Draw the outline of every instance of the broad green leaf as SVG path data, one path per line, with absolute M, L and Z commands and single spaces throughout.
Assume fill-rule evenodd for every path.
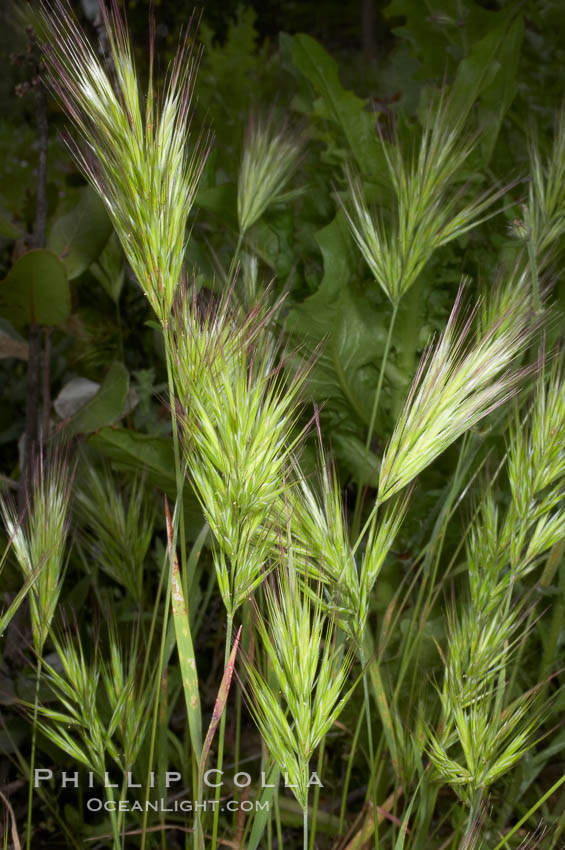
M 324 275 L 322 285 L 329 287 L 334 294 L 342 290 L 349 280 L 357 258 L 356 252 L 353 248 L 349 230 L 342 211 L 340 210 L 331 223 L 317 233 L 315 237 L 323 257 L 324 269 Z
M 441 76 L 446 72 L 446 65 L 452 58 L 446 49 L 449 39 L 459 38 L 457 0 L 444 0 L 441 4 L 441 15 L 434 18 L 428 5 L 420 0 L 393 0 L 382 11 L 387 18 L 404 18 L 403 23 L 393 29 L 395 36 L 408 40 L 414 54 L 418 57 L 422 65 L 423 76 Z
M 174 488 L 175 477 L 174 456 L 172 438 L 168 437 L 156 437 L 123 428 L 112 428 L 108 427 L 101 430 L 89 438 L 89 444 L 101 452 L 110 460 L 123 469 L 138 473 L 144 472 L 152 482 L 161 488 L 168 495 Z
M 524 22 L 522 16 L 518 16 L 507 30 L 499 45 L 497 56 L 497 72 L 491 83 L 485 87 L 480 97 L 481 108 L 480 117 L 482 133 L 481 146 L 486 164 L 490 160 L 505 116 L 515 96 L 517 89 L 517 75 L 524 33 Z
M 514 19 L 515 15 L 511 9 L 511 13 L 498 13 L 493 19 L 492 26 L 483 37 L 472 45 L 468 56 L 461 61 L 456 73 L 450 94 L 453 108 L 457 115 L 466 115 L 470 110 L 477 99 L 488 109 L 491 118 L 487 123 L 487 151 L 491 154 L 501 123 L 515 93 L 515 79 L 524 29 L 523 21 L 521 15 Z
M 382 10 L 386 18 L 404 18 L 403 25 L 394 28 L 393 32 L 410 43 L 413 52 L 421 62 L 420 78 L 427 80 L 445 77 L 469 44 L 475 43 L 495 27 L 505 12 L 495 12 L 484 9 L 475 2 L 464 0 L 436 0 L 435 4 L 425 3 L 420 0 L 393 0 Z
M 210 256 L 210 251 L 206 248 L 193 236 L 188 241 L 185 253 L 185 266 L 194 276 L 202 275 L 205 281 L 207 286 L 211 286 L 210 282 L 213 280 L 216 271 Z M 196 282 L 197 291 L 199 291 L 198 280 Z
M 53 402 L 53 406 L 58 416 L 62 419 L 67 419 L 73 416 L 91 400 L 96 395 L 100 388 L 100 384 L 82 377 L 76 377 L 69 380 L 62 388 Z
M 86 403 L 70 421 L 66 427 L 67 433 L 72 434 L 87 433 L 92 432 L 118 421 L 123 414 L 126 404 L 129 385 L 129 375 L 123 364 L 114 361 L 98 391 L 90 401 Z
M 172 499 L 176 499 L 176 483 L 173 444 L 171 437 L 156 437 L 119 427 L 106 427 L 91 436 L 88 441 L 89 445 L 99 451 L 118 468 L 138 474 L 145 474 L 149 485 L 157 487 L 164 492 Z M 190 540 L 195 539 L 202 525 L 202 510 L 189 484 L 185 482 L 183 499 L 187 532 Z
M 349 282 L 357 258 L 353 252 L 348 231 L 340 210 L 333 222 L 316 235 L 324 261 L 324 277 L 317 291 L 290 312 L 287 322 L 287 328 L 299 338 L 308 342 L 310 349 L 322 345 L 306 384 L 312 397 L 321 402 L 341 418 L 350 421 L 352 413 L 357 423 L 369 424 L 371 412 L 371 400 L 378 381 L 377 363 L 384 348 L 386 332 L 382 317 L 369 303 L 367 299 L 354 291 Z
M 513 6 L 496 11 L 483 9 L 476 3 L 463 3 L 459 0 L 441 0 L 432 10 L 418 0 L 393 0 L 383 11 L 390 18 L 404 17 L 404 25 L 394 30 L 397 35 L 409 41 L 413 52 L 420 60 L 421 66 L 419 77 L 427 81 L 436 77 L 445 77 L 452 69 L 455 73 L 449 97 L 456 118 L 465 117 L 478 100 L 481 105 L 479 119 L 483 132 L 482 152 L 486 163 L 490 159 L 502 122 L 515 94 L 516 78 L 524 29 L 523 18 Z
M 292 37 L 292 60 L 294 65 L 309 81 L 317 94 L 321 96 L 328 116 L 340 126 L 360 168 L 366 174 L 373 174 L 379 171 L 384 164 L 384 158 L 377 132 L 375 117 L 366 101 L 351 92 L 344 89 L 339 79 L 337 63 L 316 40 L 305 34 L 298 34 Z
M 262 261 L 275 271 L 278 277 L 286 277 L 290 272 L 295 261 L 294 244 L 294 217 L 291 209 L 272 208 L 265 216 L 254 225 L 247 235 L 247 243 L 252 253 L 256 254 Z
M 116 233 L 114 231 L 111 235 L 97 261 L 90 265 L 90 270 L 93 275 L 99 282 L 110 297 L 117 304 L 122 290 L 125 277 L 125 257 Z
M 237 186 L 233 183 L 225 183 L 218 186 L 204 188 L 197 192 L 195 200 L 195 205 L 216 214 L 235 227 L 237 227 Z
M 361 485 L 369 485 L 376 488 L 378 484 L 379 459 L 374 453 L 365 449 L 365 445 L 361 439 L 352 433 L 341 432 L 337 430 L 331 434 L 331 444 L 335 455 L 355 477 Z
M 76 206 L 68 213 L 55 221 L 48 237 L 47 246 L 49 250 L 58 255 L 65 267 L 69 280 L 76 278 L 86 270 L 101 254 L 112 232 L 112 227 L 103 202 L 91 188 L 87 187 L 83 190 L 81 198 Z
M 317 291 L 294 309 L 289 316 L 288 327 L 293 331 L 307 335 L 314 335 L 319 342 L 333 327 L 335 318 L 336 305 L 341 293 L 345 290 L 352 275 L 356 259 L 347 225 L 342 212 L 340 210 L 331 223 L 316 233 L 315 238 L 323 257 L 324 274 Z
M 89 444 L 99 450 L 109 459 L 124 469 L 138 473 L 145 472 L 152 480 L 158 486 L 168 494 L 170 486 L 175 482 L 173 443 L 171 437 L 156 437 L 123 428 L 103 428 L 89 439 Z
M 22 236 L 22 231 L 12 220 L 8 213 L 0 206 L 0 237 L 11 240 L 17 239 Z
M 46 326 L 63 324 L 70 316 L 71 304 L 69 287 L 66 270 L 55 254 L 46 250 L 33 250 L 21 256 L 14 264 L 0 285 L 0 313 L 17 326 L 33 323 Z

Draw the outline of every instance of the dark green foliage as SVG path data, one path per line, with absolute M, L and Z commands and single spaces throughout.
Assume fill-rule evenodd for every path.
M 0 729 L 0 785 L 28 780 L 30 726 L 23 725 L 18 700 L 31 707 L 38 693 L 37 766 L 95 762 L 98 782 L 105 772 L 134 766 L 143 782 L 149 769 L 182 771 L 184 787 L 195 788 L 191 753 L 201 753 L 187 731 L 186 701 L 196 684 L 200 702 L 190 710 L 191 733 L 201 744 L 223 675 L 225 615 L 214 569 L 223 546 L 235 550 L 243 495 L 263 512 L 265 466 L 277 471 L 269 485 L 269 535 L 287 480 L 298 490 L 286 454 L 279 453 L 277 423 L 258 389 L 254 397 L 255 423 L 238 428 L 250 375 L 280 364 L 280 388 L 298 377 L 302 407 L 279 423 L 287 444 L 315 422 L 302 442 L 292 443 L 321 518 L 333 509 L 340 522 L 303 526 L 304 545 L 317 543 L 321 562 L 337 538 L 350 566 L 368 564 L 366 586 L 359 585 L 358 610 L 343 587 L 345 571 L 332 565 L 293 588 L 297 611 L 314 612 L 320 659 L 338 658 L 352 634 L 359 642 L 352 675 L 344 671 L 350 687 L 364 669 L 370 691 L 365 701 L 359 686 L 327 734 L 313 847 L 359 849 L 373 845 L 373 803 L 380 805 L 379 846 L 387 850 L 518 847 L 542 819 L 546 832 L 539 846 L 560 847 L 565 825 L 563 719 L 565 572 L 562 527 L 562 407 L 528 421 L 528 410 L 552 407 L 539 388 L 563 388 L 558 367 L 546 367 L 532 393 L 535 369 L 564 333 L 565 283 L 562 266 L 565 119 L 555 120 L 565 97 L 565 18 L 560 0 L 374 0 L 377 52 L 372 58 L 362 53 L 361 3 L 205 3 L 198 36 L 203 48 L 190 135 L 201 140 L 211 131 L 209 151 L 189 214 L 183 274 L 192 283 L 203 333 L 211 300 L 234 287 L 224 329 L 222 385 L 199 383 L 212 352 L 219 363 L 221 346 L 214 337 L 200 352 L 182 401 L 181 452 L 171 424 L 168 357 L 186 350 L 186 374 L 195 365 L 190 346 L 181 344 L 191 304 L 182 302 L 171 277 L 167 303 L 157 316 L 129 265 L 105 203 L 88 187 L 57 132 L 68 121 L 53 99 L 48 100 L 47 228 L 43 245 L 33 241 L 38 206 L 36 91 L 31 49 L 17 14 L 0 10 L 1 46 L 19 52 L 0 84 L 0 500 L 26 502 L 21 487 L 29 397 L 25 383 L 35 367 L 37 421 L 47 452 L 61 438 L 78 461 L 54 631 L 46 639 L 44 678 L 36 693 L 33 639 L 15 556 L 0 530 L 0 702 L 7 729 Z M 292 700 L 278 700 L 286 678 L 253 669 L 254 653 L 271 640 L 269 657 L 277 663 L 277 642 L 267 635 L 279 615 L 279 633 L 300 632 L 290 616 L 284 618 L 284 588 L 274 584 L 261 596 L 264 551 L 255 565 L 246 549 L 241 588 L 220 587 L 244 626 L 236 669 L 264 697 L 255 714 L 267 730 L 277 711 L 300 714 Z M 463 389 L 452 387 L 462 360 L 454 355 L 441 399 L 434 396 L 434 380 L 417 410 L 405 408 L 422 353 L 444 330 L 460 287 L 465 304 L 478 304 L 476 327 L 468 333 L 468 350 L 488 326 L 507 332 L 497 358 L 499 392 L 472 399 L 484 390 L 470 362 Z M 120 819 L 87 815 L 75 794 L 47 785 L 33 800 L 34 847 L 83 847 L 84 840 L 142 826 L 142 815 Z M 470 147 L 427 204 L 412 231 L 404 229 L 397 150 L 408 176 L 431 118 Z M 302 847 L 302 810 L 289 792 L 272 818 L 221 812 L 219 836 L 249 848 Z M 366 260 L 350 225 L 357 195 L 384 234 L 399 233 L 392 255 L 412 258 L 401 236 L 416 233 L 425 249 L 397 279 L 407 285 L 392 295 Z M 234 677 L 221 730 L 228 775 L 232 764 L 253 765 L 250 799 L 274 795 L 256 786 L 261 769 L 275 776 Z M 215 421 L 210 424 L 209 442 L 188 450 L 198 411 L 214 398 L 217 411 L 230 409 L 251 461 L 238 443 L 213 460 Z M 156 80 L 165 80 L 187 4 L 156 2 Z M 251 320 L 232 392 L 229 340 L 236 337 L 229 322 L 261 301 L 261 327 L 271 347 L 264 361 L 245 347 L 257 332 Z M 124 3 L 134 40 L 134 55 L 144 82 L 148 78 L 147 2 Z M 146 848 L 184 848 L 184 835 L 156 827 L 192 823 L 185 815 L 150 816 Z M 502 621 L 490 656 L 475 649 L 492 623 L 475 598 L 482 579 Z M 405 518 L 401 497 L 389 507 L 398 534 L 379 539 L 373 506 L 403 489 L 411 492 Z M 443 679 L 464 662 L 480 681 L 457 718 L 459 682 Z M 532 493 L 522 471 L 548 458 L 558 473 Z M 423 416 L 447 415 L 432 446 L 417 432 Z M 267 464 L 255 458 L 252 436 L 266 428 L 274 444 Z M 266 197 L 254 182 L 253 154 L 267 156 L 269 178 Z M 258 538 L 265 551 L 278 546 L 281 565 L 289 558 L 281 533 Z M 24 831 L 27 798 L 19 786 L 11 798 L 17 821 Z M 455 239 L 445 231 L 481 197 L 496 201 L 465 216 Z M 205 501 L 211 491 L 233 501 L 214 515 Z M 76 1 L 71 4 L 96 43 L 97 26 Z M 247 509 L 251 553 L 258 549 L 254 512 Z M 176 591 L 175 620 L 167 619 L 169 579 Z M 525 736 L 516 753 L 503 752 L 511 733 Z M 319 628 L 328 606 L 341 606 L 331 626 Z M 480 754 L 491 744 L 496 755 L 481 774 Z M 506 375 L 506 366 L 526 368 L 519 382 Z M 320 475 L 320 442 L 332 474 Z M 150 725 L 155 722 L 155 761 L 150 762 Z M 33 363 L 33 337 L 40 339 L 40 364 Z M 385 553 L 371 561 L 373 535 Z M 204 833 L 215 831 L 211 813 L 203 816 Z M 140 846 L 138 833 L 124 840 L 126 850 Z M 491 401 L 511 403 L 482 417 Z M 165 495 L 175 516 L 165 528 Z M 491 738 L 475 725 L 488 715 Z M 49 735 L 48 722 L 60 723 L 58 736 Z M 396 452 L 405 465 L 391 474 Z M 176 645 L 188 653 L 178 668 Z M 518 569 L 513 544 L 528 568 Z M 186 664 L 197 664 L 188 687 Z M 370 735 L 363 712 L 371 705 Z

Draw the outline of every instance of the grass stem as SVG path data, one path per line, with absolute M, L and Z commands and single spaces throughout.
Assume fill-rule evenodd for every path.
M 527 247 L 530 270 L 532 281 L 533 298 L 535 311 L 539 312 L 541 308 L 541 304 L 539 288 L 539 282 L 536 258 L 536 252 L 533 235 L 531 233 L 527 240 Z
M 216 787 L 212 837 L 211 850 L 216 850 L 217 842 L 219 819 L 219 802 L 221 786 L 219 782 Z M 223 762 L 223 755 L 225 734 L 226 714 L 225 706 L 220 721 L 217 763 L 217 770 L 221 773 Z M 231 640 L 233 625 L 233 615 L 228 613 L 226 623 L 226 635 L 224 661 L 224 671 L 227 666 L 231 649 Z
M 366 710 L 365 700 L 361 707 L 354 734 L 348 761 L 343 787 L 342 797 L 339 820 L 339 835 L 342 835 L 343 830 L 348 791 L 350 782 L 353 765 L 361 728 Z
M 384 378 L 385 371 L 390 351 L 393 333 L 397 317 L 399 303 L 397 300 L 393 306 L 392 314 L 390 320 L 381 364 L 376 392 L 374 397 L 370 420 L 365 445 L 365 462 L 368 460 L 371 442 L 373 437 L 377 414 L 379 407 Z M 363 488 L 360 481 L 358 486 L 352 526 L 352 541 L 356 540 L 359 533 L 362 505 L 362 498 Z
M 26 850 L 30 850 L 31 846 L 32 818 L 33 793 L 34 789 L 34 776 L 37 732 L 37 723 L 42 662 L 41 653 L 38 659 L 38 663 L 36 672 L 35 693 L 33 715 L 33 726 L 29 773 L 28 803 L 27 810 L 26 839 Z
M 314 850 L 314 846 L 316 831 L 317 817 L 319 802 L 320 790 L 320 786 L 316 784 L 314 791 L 314 799 L 312 809 L 312 827 L 310 831 L 310 845 L 309 850 Z M 319 777 L 322 773 L 325 750 L 325 738 L 324 738 L 319 748 L 317 767 L 317 774 Z
M 181 541 L 181 560 L 183 564 L 182 577 L 183 584 L 187 581 L 186 570 L 186 548 L 184 544 L 184 529 L 182 505 L 183 471 L 181 463 L 180 448 L 175 410 L 175 399 L 171 358 L 169 349 L 165 340 L 165 349 L 173 438 L 177 496 L 175 513 L 178 512 Z M 158 668 L 156 675 L 156 695 L 152 721 L 148 763 L 147 786 L 148 789 L 155 750 L 157 723 L 159 714 L 160 690 L 163 672 L 166 638 L 167 634 L 171 593 L 171 583 L 174 557 L 174 553 L 171 548 L 168 561 L 168 575 Z M 140 846 L 141 850 L 145 850 L 148 812 L 146 805 L 143 814 L 141 842 Z M 195 849 L 198 845 L 199 837 L 199 831 L 196 827 L 194 834 Z
M 373 811 L 377 813 L 377 805 L 376 786 L 373 780 L 374 756 L 374 751 L 372 730 L 370 704 L 367 676 L 367 672 L 363 673 L 363 687 L 364 703 L 367 727 L 370 767 L 370 774 L 369 783 L 367 791 L 367 796 L 372 798 L 373 807 Z M 374 832 L 375 850 L 378 850 L 378 829 L 376 828 Z
M 308 850 L 308 804 L 306 801 L 306 805 L 303 811 L 303 850 Z
M 116 815 L 114 794 L 111 786 L 106 786 L 106 796 L 109 804 L 111 825 L 114 845 L 115 850 L 121 850 L 121 838 Z

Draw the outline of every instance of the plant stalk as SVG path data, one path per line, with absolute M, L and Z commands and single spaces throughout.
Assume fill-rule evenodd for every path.
M 316 785 L 314 792 L 314 798 L 312 810 L 312 828 L 310 832 L 310 843 L 309 850 L 314 850 L 314 846 L 316 831 L 318 807 L 319 806 L 320 786 Z M 319 750 L 317 766 L 317 773 L 318 777 L 322 773 L 323 763 L 325 752 L 325 737 L 321 743 Z
M 307 796 L 306 805 L 303 811 L 303 850 L 308 850 L 308 791 Z
M 37 722 L 39 702 L 39 696 L 42 662 L 42 657 L 40 653 L 36 672 L 35 693 L 33 715 L 33 725 L 31 750 L 29 772 L 29 779 L 28 800 L 26 830 L 26 850 L 30 850 L 31 846 L 32 816 L 32 810 L 34 786 L 34 776 L 36 749 L 37 729 Z
M 374 431 L 377 413 L 379 406 L 385 371 L 390 351 L 393 333 L 397 317 L 399 302 L 394 303 L 383 354 L 377 387 L 373 402 L 369 427 L 365 444 L 365 462 L 367 462 L 369 456 L 370 446 Z M 361 515 L 363 487 L 360 481 L 358 484 L 352 527 L 352 532 L 351 539 L 356 540 L 359 533 Z
M 150 784 L 150 776 L 155 750 L 156 736 L 160 697 L 160 689 L 163 672 L 166 637 L 168 628 L 169 611 L 171 599 L 171 588 L 174 553 L 171 549 L 169 553 L 168 566 L 167 589 L 165 600 L 165 605 L 158 666 L 156 677 L 156 685 L 155 702 L 153 713 L 148 763 L 147 788 Z M 185 558 L 184 538 L 182 516 L 182 493 L 183 479 L 181 467 L 179 441 L 175 410 L 175 400 L 172 367 L 169 349 L 165 340 L 165 349 L 169 395 L 171 410 L 173 441 L 177 494 L 177 502 L 181 539 L 181 559 Z M 143 813 L 142 832 L 140 850 L 145 850 L 146 842 L 148 811 L 146 806 Z M 197 827 L 194 834 L 195 848 L 199 839 L 199 829 Z M 184 560 L 182 581 L 186 583 L 186 570 Z
M 112 787 L 106 787 L 106 793 L 107 799 L 110 804 L 110 818 L 112 830 L 114 845 L 115 850 L 121 850 L 121 843 L 120 832 L 117 821 L 115 808 L 113 804 L 115 803 Z
M 376 820 L 377 806 L 376 782 L 373 782 L 375 761 L 371 720 L 370 699 L 368 685 L 368 674 L 366 670 L 363 673 L 364 708 L 366 717 L 370 764 L 369 779 L 369 783 L 367 791 L 367 796 L 372 798 L 373 808 Z M 378 832 L 377 826 L 374 831 L 374 836 L 375 850 L 378 850 L 379 845 Z M 363 646 L 361 648 L 361 663 L 364 668 L 367 661 Z
M 217 770 L 221 772 L 223 763 L 223 755 L 225 734 L 226 714 L 226 707 L 224 707 L 220 722 L 217 763 Z M 220 784 L 218 784 L 215 791 L 215 801 L 211 850 L 216 850 L 217 842 L 219 819 L 219 810 Z M 227 666 L 231 649 L 231 640 L 233 624 L 233 614 L 229 613 L 227 616 L 226 627 L 226 635 L 224 661 L 224 671 Z

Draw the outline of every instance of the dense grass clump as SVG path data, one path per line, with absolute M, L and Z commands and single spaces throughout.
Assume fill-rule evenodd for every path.
M 220 148 L 200 122 L 194 94 L 199 54 L 189 28 L 161 82 L 151 34 L 147 84 L 142 87 L 126 22 L 117 2 L 101 5 L 105 56 L 92 46 L 65 0 L 42 4 L 42 72 L 78 136 L 69 146 L 110 226 L 103 254 L 88 263 L 90 284 L 105 280 L 121 328 L 120 295 L 126 262 L 151 309 L 152 354 L 164 380 L 156 387 L 147 361 L 129 387 L 127 345 L 94 395 L 58 423 L 50 422 L 50 398 L 38 444 L 24 444 L 34 458 L 32 485 L 19 501 L 0 495 L 7 546 L 0 567 L 14 566 L 18 590 L 2 610 L 1 640 L 30 624 L 22 678 L 12 692 L 27 730 L 4 728 L 12 762 L 28 792 L 12 806 L 5 796 L 4 847 L 190 847 L 419 850 L 560 846 L 564 831 L 562 620 L 565 606 L 565 368 L 556 330 L 559 308 L 551 286 L 561 276 L 560 243 L 565 227 L 565 120 L 559 112 L 550 149 L 529 134 L 529 186 L 497 181 L 488 162 L 498 138 L 472 126 L 475 105 L 489 88 L 479 79 L 465 102 L 459 77 L 426 88 L 420 112 L 386 131 L 342 88 L 330 59 L 312 39 L 298 35 L 285 47 L 324 103 L 314 99 L 309 132 L 278 119 L 276 107 L 248 120 L 231 179 L 216 171 Z M 51 341 L 54 323 L 39 321 L 33 298 L 29 324 Z M 524 196 L 508 230 L 498 223 L 519 192 Z M 305 246 L 299 263 L 286 263 L 283 244 Z M 317 290 L 310 286 L 320 252 L 324 264 Z M 440 270 L 460 263 L 451 280 Z M 273 263 L 272 233 L 281 251 Z M 474 268 L 463 248 L 479 257 Z

